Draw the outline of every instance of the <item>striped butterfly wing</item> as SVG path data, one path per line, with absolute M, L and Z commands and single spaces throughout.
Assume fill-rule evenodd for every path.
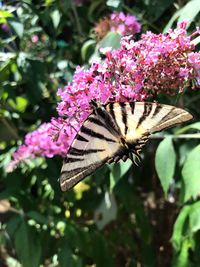
M 66 191 L 75 185 L 81 180 L 92 173 L 107 162 L 116 162 L 121 158 L 126 160 L 129 156 L 132 160 L 132 152 L 139 156 L 139 152 L 147 140 L 149 135 L 175 125 L 192 119 L 192 115 L 188 112 L 182 109 L 171 106 L 154 103 L 138 102 L 131 102 L 119 103 L 110 103 L 104 106 L 98 106 L 83 124 L 80 130 L 74 140 L 69 150 L 61 171 L 61 177 L 60 182 L 62 191 Z
M 61 172 L 60 184 L 63 191 L 65 191 L 71 188 L 88 175 L 92 174 L 95 170 L 103 165 L 116 154 L 120 148 L 119 140 L 118 139 L 119 135 L 119 131 L 118 127 L 115 123 L 111 116 L 102 108 L 97 108 L 88 118 L 83 124 L 75 138 L 68 152 L 63 165 Z
M 161 131 L 181 123 L 191 120 L 193 117 L 190 113 L 183 109 L 168 105 L 154 103 L 142 102 L 128 102 L 124 103 L 110 103 L 106 105 L 107 112 L 111 114 L 116 123 L 119 127 L 121 129 L 121 133 L 124 137 L 126 142 L 131 143 L 131 142 L 135 143 L 142 138 L 148 137 L 150 134 Z

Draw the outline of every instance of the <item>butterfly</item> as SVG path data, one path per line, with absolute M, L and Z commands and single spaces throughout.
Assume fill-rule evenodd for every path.
M 135 162 L 135 157 L 140 159 L 140 151 L 147 141 L 150 135 L 181 123 L 191 120 L 193 117 L 190 113 L 183 109 L 168 105 L 144 102 L 111 102 L 105 105 L 102 105 L 94 101 L 90 101 L 94 110 L 84 122 L 74 139 L 65 159 L 64 160 L 61 172 L 60 182 L 61 190 L 65 191 L 71 188 L 87 176 L 91 175 L 96 169 L 101 167 L 106 163 L 118 162 L 120 160 L 126 161 L 128 158 Z

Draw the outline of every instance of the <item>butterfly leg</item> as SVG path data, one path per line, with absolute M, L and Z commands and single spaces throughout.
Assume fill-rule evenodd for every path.
M 128 158 L 128 156 L 127 155 L 123 155 L 122 160 L 125 162 Z

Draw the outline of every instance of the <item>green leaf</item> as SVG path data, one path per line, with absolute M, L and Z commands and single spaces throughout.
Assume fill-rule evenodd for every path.
M 196 232 L 196 231 L 200 230 L 200 201 L 199 201 L 195 203 L 191 206 L 190 215 L 189 213 L 189 218 L 190 228 L 192 232 Z
M 192 245 L 192 243 L 190 239 L 184 239 L 182 245 L 181 250 L 180 252 L 175 259 L 175 261 L 172 266 L 173 267 L 186 267 L 191 266 L 190 263 L 189 250 L 191 249 Z
M 176 160 L 176 156 L 173 145 L 171 137 L 168 137 L 164 139 L 159 145 L 156 152 L 155 161 L 156 170 L 161 183 L 163 189 L 166 197 L 170 185 L 173 179 L 174 172 L 175 170 Z
M 195 45 L 195 46 L 199 44 L 200 42 L 200 36 L 197 37 L 190 42 Z
M 60 250 L 58 254 L 58 257 L 59 267 L 80 267 L 82 266 L 82 262 L 80 258 L 79 258 L 75 255 L 74 255 L 72 251 L 69 247 L 69 243 L 68 241 L 64 241 L 62 245 Z
M 184 238 L 184 232 L 183 234 L 184 228 L 184 226 L 186 222 L 187 217 L 188 218 L 191 207 L 190 206 L 187 206 L 183 207 L 179 215 L 178 216 L 174 225 L 173 232 L 171 239 L 172 244 L 174 248 L 177 252 L 180 250 L 182 242 Z
M 171 28 L 174 22 L 178 19 L 178 22 L 185 21 L 183 20 L 188 20 L 188 24 L 187 26 L 188 28 L 190 24 L 195 18 L 198 14 L 200 10 L 200 7 L 199 0 L 193 0 L 191 1 L 190 1 L 183 7 L 176 12 L 174 14 L 170 20 L 165 27 L 163 31 L 164 32 L 165 32 L 170 28 Z
M 182 174 L 185 186 L 185 192 L 184 201 L 186 201 L 190 199 L 191 197 L 196 198 L 200 191 L 200 173 L 199 169 L 200 159 L 200 145 L 199 145 L 193 149 L 189 154 L 185 161 L 182 171 Z
M 93 235 L 90 236 L 90 238 L 92 242 L 92 257 L 94 261 L 96 267 L 112 267 L 116 266 L 113 262 L 111 252 L 110 254 L 111 249 L 108 247 L 108 243 L 107 241 L 101 233 L 102 232 L 93 232 Z
M 191 129 L 200 130 L 200 122 L 196 122 L 194 123 L 193 123 L 182 128 L 176 131 L 176 134 L 181 134 Z
M 99 43 L 99 48 L 103 48 L 110 47 L 113 49 L 118 49 L 120 46 L 120 42 L 121 38 L 120 34 L 119 34 L 115 32 L 109 32 Z
M 155 21 L 162 16 L 162 15 L 170 6 L 173 2 L 173 0 L 154 0 L 152 1 L 147 1 L 143 2 L 147 5 L 147 9 L 146 12 L 147 12 L 146 16 L 148 17 L 149 21 L 153 22 Z
M 11 99 L 9 99 L 8 103 L 9 103 L 11 107 L 19 111 L 20 112 L 24 112 L 28 104 L 28 102 L 26 98 L 18 96 L 15 100 Z
M 15 236 L 15 244 L 16 252 L 22 265 L 28 267 L 37 267 L 40 265 L 41 249 L 41 243 L 39 237 L 36 232 L 34 228 L 27 225 L 26 221 L 23 220 L 21 224 L 17 230 Z
M 11 26 L 14 31 L 19 38 L 22 38 L 24 30 L 24 26 L 23 25 L 18 19 L 14 18 L 10 18 L 8 21 L 10 26 Z
M 8 11 L 4 10 L 0 10 L 0 23 L 2 24 L 3 23 L 7 23 L 7 18 L 9 18 L 13 17 L 13 14 Z
M 57 29 L 60 22 L 61 16 L 58 10 L 57 9 L 55 10 L 51 13 L 51 16 L 54 28 Z
M 95 47 L 95 43 L 97 43 L 93 40 L 87 40 L 83 45 L 81 49 L 81 55 L 83 60 L 85 60 L 89 59 L 90 55 L 91 57 L 92 52 L 94 52 Z
M 106 5 L 113 8 L 118 8 L 121 3 L 121 1 L 119 0 L 107 0 Z
M 110 177 L 110 191 L 111 193 L 113 189 L 119 180 L 125 175 L 132 165 L 132 162 L 129 160 L 125 161 L 127 162 L 120 162 L 116 164 L 114 164 L 110 166 L 111 170 Z

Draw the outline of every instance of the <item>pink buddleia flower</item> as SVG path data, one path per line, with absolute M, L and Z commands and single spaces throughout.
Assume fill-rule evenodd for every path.
M 56 107 L 60 118 L 53 118 L 51 123 L 44 124 L 35 131 L 26 136 L 24 145 L 22 145 L 14 155 L 14 161 L 17 164 L 29 157 L 42 156 L 51 157 L 55 155 L 65 156 L 76 134 L 84 121 L 92 111 L 90 103 L 94 99 L 100 103 L 105 104 L 109 102 L 143 101 L 151 96 L 155 97 L 159 94 L 175 95 L 190 87 L 195 88 L 200 87 L 200 53 L 194 52 L 195 46 L 191 41 L 191 36 L 200 33 L 197 31 L 190 36 L 187 36 L 185 23 L 181 23 L 177 29 L 171 30 L 164 34 L 156 34 L 149 32 L 142 35 L 140 41 L 134 41 L 131 36 L 124 37 L 121 42 L 121 47 L 116 50 L 104 50 L 105 60 L 101 62 L 94 62 L 88 70 L 77 66 L 72 82 L 63 88 L 59 88 L 57 94 L 61 100 Z M 122 13 L 119 19 L 124 19 Z
M 124 12 L 116 12 L 101 19 L 100 20 L 96 25 L 94 29 L 95 32 L 97 37 L 97 41 L 99 41 L 110 31 L 119 33 L 122 36 L 132 35 L 133 36 L 141 31 L 141 26 L 136 17 L 132 15 L 123 13 Z
M 63 119 L 52 118 L 51 123 L 44 123 L 36 130 L 26 135 L 25 138 L 24 144 L 19 147 L 17 151 L 13 155 L 13 159 L 7 167 L 7 172 L 13 171 L 17 165 L 21 162 L 26 162 L 27 158 L 32 158 L 40 156 L 50 158 L 56 155 L 65 156 L 67 150 L 72 141 L 73 140 L 69 138 L 73 138 L 75 134 L 75 130 L 63 123 Z

